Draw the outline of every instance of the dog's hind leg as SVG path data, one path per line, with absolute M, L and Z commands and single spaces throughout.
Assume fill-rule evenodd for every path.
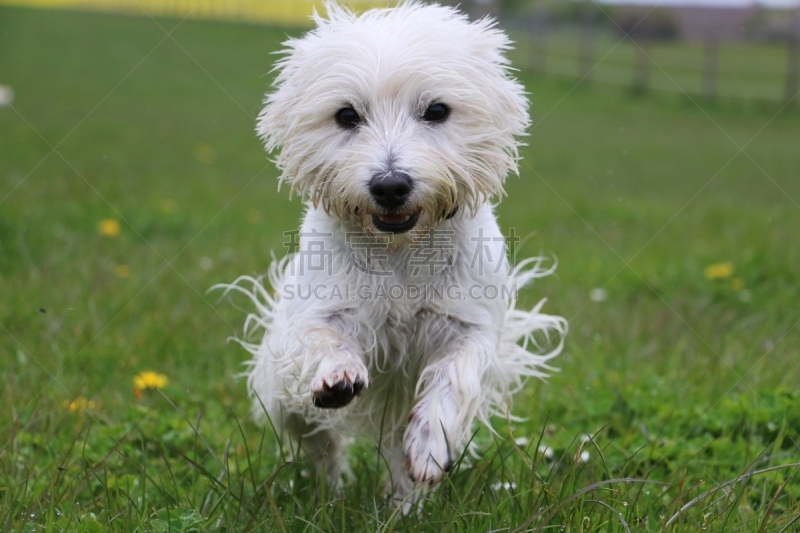
M 402 430 L 392 439 L 387 439 L 382 446 L 382 453 L 388 467 L 385 488 L 385 495 L 393 501 L 401 510 L 404 515 L 408 514 L 413 507 L 420 499 L 424 493 L 424 487 L 416 487 L 407 470 L 406 458 L 402 446 Z
M 299 441 L 302 450 L 314 464 L 318 479 L 324 478 L 329 488 L 336 490 L 342 488 L 344 480 L 351 479 L 353 475 L 346 458 L 346 448 L 343 444 L 341 436 L 333 429 L 321 429 L 309 423 L 299 414 L 290 414 L 284 418 L 284 427 L 295 441 Z

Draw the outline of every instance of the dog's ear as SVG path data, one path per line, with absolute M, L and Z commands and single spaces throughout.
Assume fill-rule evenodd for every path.
M 357 17 L 352 11 L 339 5 L 333 0 L 326 0 L 323 5 L 324 17 L 315 10 L 312 17 L 316 27 L 301 37 L 289 39 L 283 43 L 282 56 L 275 64 L 272 71 L 276 76 L 271 89 L 264 99 L 264 107 L 257 118 L 256 131 L 269 153 L 278 152 L 274 161 L 281 174 L 278 184 L 289 183 L 293 192 L 304 193 L 313 187 L 319 164 L 309 157 L 309 132 L 315 131 L 315 120 L 320 119 L 320 102 L 308 98 L 308 87 L 318 79 L 318 74 L 329 66 L 330 59 L 318 52 L 322 47 L 322 36 L 328 27 L 355 21 Z M 291 152 L 304 153 L 307 157 L 294 157 Z
M 308 105 L 307 99 L 302 86 L 304 82 L 299 67 L 303 62 L 307 45 L 306 41 L 315 37 L 311 34 L 299 39 L 292 39 L 284 43 L 283 57 L 275 63 L 273 70 L 277 74 L 271 90 L 264 99 L 264 107 L 257 118 L 256 131 L 269 153 L 277 153 L 274 161 L 277 167 L 282 172 L 278 183 L 290 182 L 292 191 L 297 190 L 302 193 L 304 188 L 295 182 L 302 173 L 297 161 L 290 160 L 285 153 L 284 146 L 296 136 L 296 131 L 304 126 L 300 122 L 308 117 L 303 108 Z
M 303 91 L 297 91 L 294 86 L 293 80 L 302 61 L 303 51 L 307 47 L 303 41 L 314 40 L 314 29 L 303 37 L 290 39 L 282 43 L 283 48 L 275 53 L 284 56 L 275 62 L 271 72 L 276 74 L 271 92 L 268 92 L 263 102 L 264 107 L 257 118 L 256 131 L 264 143 L 268 153 L 281 148 L 284 144 L 291 126 L 292 118 L 296 116 L 297 107 L 300 103 L 303 95 Z M 334 17 L 343 17 L 348 13 L 334 3 L 326 2 L 324 8 Z M 326 25 L 329 21 L 320 16 L 315 7 L 312 17 L 318 28 Z
M 482 117 L 479 139 L 471 144 L 469 154 L 472 164 L 471 179 L 480 194 L 475 200 L 481 201 L 491 196 L 498 197 L 504 195 L 504 182 L 509 173 L 519 174 L 519 147 L 525 145 L 522 141 L 530 124 L 528 97 L 522 84 L 515 78 L 506 54 L 512 45 L 506 34 L 497 28 L 494 20 L 487 18 L 470 23 L 467 36 L 464 40 L 466 68 L 470 75 L 470 83 L 474 85 L 481 98 L 471 98 L 461 102 L 461 106 L 469 106 L 469 114 Z
M 523 86 L 514 76 L 507 53 L 513 46 L 506 33 L 497 28 L 496 21 L 487 17 L 471 24 L 475 37 L 468 43 L 472 48 L 472 53 L 487 64 L 491 64 L 493 68 L 485 88 L 486 105 L 491 106 L 492 115 L 496 118 L 498 128 L 514 138 L 514 146 L 523 145 L 519 138 L 525 136 L 530 123 L 528 95 Z M 516 163 L 507 170 L 517 173 Z M 514 149 L 515 163 L 519 156 Z
M 268 152 L 273 152 L 284 144 L 290 126 L 292 102 L 292 94 L 288 91 L 282 91 L 283 65 L 287 61 L 285 58 L 276 64 L 275 68 L 278 72 L 278 76 L 272 87 L 272 91 L 267 94 L 263 102 L 264 107 L 257 118 L 256 127 L 257 134 L 263 141 Z

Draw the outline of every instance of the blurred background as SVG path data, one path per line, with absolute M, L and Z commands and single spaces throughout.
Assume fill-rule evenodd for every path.
M 248 302 L 206 291 L 215 284 L 265 272 L 271 260 L 286 254 L 284 232 L 297 228 L 303 204 L 276 187 L 277 173 L 253 131 L 280 43 L 310 28 L 309 14 L 319 2 L 296 0 L 0 0 L 0 518 L 10 532 L 91 513 L 108 528 L 159 531 L 168 509 L 184 509 L 186 521 L 246 530 L 245 524 L 307 524 L 319 519 L 315 489 L 299 467 L 276 471 L 274 501 L 286 514 L 279 521 L 266 502 L 243 510 L 277 466 L 273 442 L 251 423 L 242 372 L 247 353 L 225 339 L 241 335 Z M 525 306 L 548 297 L 544 311 L 568 318 L 571 334 L 551 380 L 529 384 L 514 404 L 527 421 L 497 425 L 551 463 L 543 471 L 559 495 L 608 477 L 650 476 L 671 488 L 605 501 L 642 530 L 658 529 L 689 500 L 746 472 L 800 462 L 800 106 L 798 100 L 800 9 L 798 1 L 613 2 L 499 0 L 460 2 L 472 18 L 492 13 L 516 43 L 509 56 L 530 97 L 533 122 L 519 175 L 510 177 L 498 213 L 502 229 L 525 236 L 517 257 L 541 254 L 558 263 L 558 270 L 520 295 Z M 715 501 L 718 530 L 788 530 L 800 514 L 800 477 L 779 470 Z M 380 485 L 381 465 L 370 458 L 356 464 L 364 486 L 349 496 L 365 530 L 372 530 L 372 496 Z M 495 513 L 505 512 L 491 484 L 514 472 L 490 468 L 490 482 L 459 485 Z M 567 506 L 556 519 L 580 523 L 583 510 Z M 683 523 L 687 531 L 706 526 L 708 516 L 699 513 Z M 393 2 L 349 1 L 356 10 Z M 493 440 L 485 430 L 475 438 L 485 450 Z M 322 521 L 322 530 L 355 530 Z M 589 434 L 598 446 L 584 449 Z
M 513 29 L 526 55 L 524 65 L 541 74 L 575 76 L 586 83 L 594 81 L 629 87 L 636 91 L 659 90 L 677 91 L 681 89 L 708 97 L 723 95 L 745 98 L 790 99 L 798 87 L 798 34 L 800 26 L 800 11 L 795 0 L 615 0 L 597 2 L 581 0 L 468 0 L 456 3 L 473 18 L 490 15 L 500 19 L 506 28 Z M 308 27 L 313 9 L 323 10 L 318 0 L 208 0 L 198 3 L 191 0 L 4 0 L 3 4 L 43 8 L 72 9 L 154 16 L 170 16 L 300 27 Z M 347 3 L 355 9 L 392 5 L 391 1 L 354 0 Z

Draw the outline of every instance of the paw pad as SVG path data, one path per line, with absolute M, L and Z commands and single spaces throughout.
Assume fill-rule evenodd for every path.
M 359 379 L 351 383 L 349 380 L 342 380 L 332 385 L 324 384 L 321 390 L 314 391 L 313 396 L 314 405 L 319 408 L 323 408 L 327 409 L 334 408 L 340 408 L 349 404 L 355 397 L 360 395 L 364 387 L 364 381 Z

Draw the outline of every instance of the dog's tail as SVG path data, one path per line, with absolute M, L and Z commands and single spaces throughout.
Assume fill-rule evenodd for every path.
M 537 279 L 552 274 L 556 267 L 555 263 L 549 268 L 542 267 L 546 258 L 538 257 L 523 260 L 513 268 L 509 278 L 510 296 L 503 329 L 498 350 L 498 363 L 493 376 L 496 387 L 491 388 L 497 392 L 497 397 L 489 399 L 492 412 L 486 414 L 506 417 L 510 417 L 510 398 L 523 387 L 528 379 L 532 377 L 541 379 L 558 370 L 548 363 L 562 351 L 568 329 L 568 322 L 563 317 L 545 314 L 540 312 L 546 301 L 542 299 L 530 310 L 517 309 L 517 292 Z

